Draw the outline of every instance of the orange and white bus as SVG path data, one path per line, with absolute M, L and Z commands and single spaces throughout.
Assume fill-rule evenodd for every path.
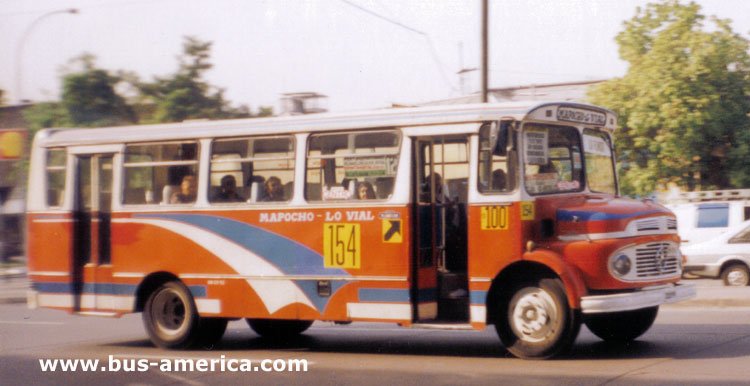
M 598 107 L 574 103 L 543 104 L 514 103 L 378 110 L 364 113 L 331 114 L 90 129 L 45 130 L 37 134 L 33 144 L 27 208 L 30 305 L 93 315 L 119 315 L 140 311 L 153 344 L 171 349 L 211 344 L 221 338 L 229 319 L 245 318 L 259 335 L 281 338 L 302 333 L 316 320 L 345 323 L 360 321 L 395 323 L 407 327 L 482 329 L 493 324 L 504 346 L 517 357 L 542 358 L 559 354 L 572 345 L 583 322 L 603 340 L 632 341 L 651 327 L 660 305 L 694 296 L 694 288 L 678 284 L 682 264 L 674 214 L 656 203 L 618 197 L 613 153 L 614 113 Z

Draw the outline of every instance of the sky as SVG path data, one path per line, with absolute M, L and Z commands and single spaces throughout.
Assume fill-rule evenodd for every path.
M 214 66 L 206 75 L 208 82 L 225 90 L 225 97 L 234 105 L 247 105 L 255 112 L 259 106 L 273 106 L 278 112 L 281 93 L 314 91 L 329 96 L 325 106 L 335 112 L 387 107 L 393 104 L 410 104 L 459 96 L 480 89 L 478 72 L 462 82 L 456 72 L 463 68 L 477 68 L 480 63 L 481 0 L 0 0 L 0 89 L 5 90 L 5 102 L 11 104 L 20 99 L 39 101 L 59 100 L 62 74 L 70 60 L 87 52 L 97 57 L 96 66 L 112 71 L 125 70 L 137 73 L 143 81 L 175 73 L 185 36 L 212 42 L 211 61 Z M 636 7 L 649 3 L 644 0 L 490 0 L 489 87 L 504 87 L 612 78 L 626 74 L 627 64 L 619 58 L 615 37 L 623 28 L 623 22 L 635 15 Z M 698 0 L 704 14 L 732 20 L 733 31 L 750 39 L 750 0 Z M 78 13 L 49 13 L 74 8 Z

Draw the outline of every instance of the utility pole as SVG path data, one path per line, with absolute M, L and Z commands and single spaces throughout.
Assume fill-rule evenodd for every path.
M 482 103 L 488 103 L 488 15 L 489 11 L 488 6 L 488 0 L 482 0 L 482 18 L 481 37 L 482 41 L 481 66 L 482 99 Z

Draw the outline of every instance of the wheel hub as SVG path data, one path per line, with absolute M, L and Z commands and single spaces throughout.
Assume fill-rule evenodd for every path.
M 727 273 L 727 281 L 733 286 L 744 286 L 748 284 L 748 275 L 742 271 L 735 270 Z
M 554 322 L 557 316 L 554 302 L 547 292 L 539 288 L 525 288 L 517 293 L 511 301 L 511 326 L 516 335 L 523 340 L 531 342 L 538 342 L 543 340 L 555 331 Z
M 165 333 L 171 330 L 178 330 L 183 324 L 185 320 L 185 306 L 181 298 L 176 294 L 170 291 L 166 291 L 163 293 L 159 294 L 154 303 L 155 317 L 157 323 Z

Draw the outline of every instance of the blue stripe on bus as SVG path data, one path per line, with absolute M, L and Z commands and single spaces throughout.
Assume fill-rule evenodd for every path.
M 410 298 L 409 289 L 391 289 L 369 288 L 360 288 L 358 291 L 358 295 L 359 301 L 370 302 L 409 302 Z
M 576 219 L 583 221 L 590 221 L 613 220 L 625 219 L 650 214 L 663 213 L 661 210 L 653 210 L 637 212 L 617 214 L 611 213 L 606 213 L 591 211 L 572 211 L 559 209 L 557 212 L 557 221 L 572 221 Z
M 359 301 L 368 302 L 392 302 L 409 303 L 411 298 L 410 290 L 406 289 L 395 289 L 373 288 L 360 288 L 358 291 L 358 297 Z M 436 288 L 423 288 L 418 290 L 418 298 L 420 302 L 436 300 L 438 292 Z
M 135 296 L 138 286 L 126 284 L 102 283 L 84 283 L 80 293 L 86 294 L 109 295 L 116 295 Z M 46 293 L 73 294 L 73 283 L 60 283 L 38 282 L 33 282 L 31 285 L 34 290 Z M 200 298 L 207 296 L 207 290 L 205 286 L 197 285 L 188 286 L 193 297 Z
M 488 292 L 486 291 L 474 290 L 470 292 L 470 304 L 475 305 L 486 305 L 486 301 Z

